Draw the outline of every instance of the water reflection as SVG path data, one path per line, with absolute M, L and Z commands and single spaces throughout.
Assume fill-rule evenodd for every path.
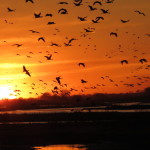
M 68 113 L 81 112 L 85 112 L 83 113 L 88 112 L 150 112 L 150 109 L 118 109 L 120 108 L 116 109 L 106 109 L 106 106 L 101 107 L 103 106 L 99 107 L 81 107 L 77 108 L 79 107 L 75 108 L 54 108 L 44 109 L 40 109 L 24 110 L 20 110 L 4 111 L 0 111 L 0 114 L 42 114 L 57 113 Z
M 33 124 L 47 124 L 49 122 L 0 122 L 0 125 L 3 124 L 1 125 L 6 124 L 4 125 L 8 124 L 19 125 L 20 123 L 20 125 Z
M 49 145 L 51 146 L 47 146 L 33 147 L 37 150 L 86 150 L 86 147 L 83 145 Z

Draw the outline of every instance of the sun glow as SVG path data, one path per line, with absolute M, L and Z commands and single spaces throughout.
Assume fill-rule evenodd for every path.
M 0 88 L 0 100 L 5 99 L 12 99 L 16 98 L 15 94 L 13 90 L 11 90 L 11 87 L 7 86 L 3 86 L 1 87 Z

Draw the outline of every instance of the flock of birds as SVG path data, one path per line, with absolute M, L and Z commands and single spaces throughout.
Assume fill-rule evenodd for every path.
M 100 21 L 105 21 L 105 17 L 103 17 L 107 14 L 111 14 L 110 9 L 106 9 L 102 8 L 104 4 L 105 5 L 116 3 L 114 2 L 118 0 L 101 0 L 95 1 L 90 4 L 89 5 L 90 2 L 82 0 L 72 0 L 68 1 L 61 1 L 55 4 L 62 6 L 57 12 L 58 14 L 63 15 L 67 15 L 70 13 L 66 6 L 72 4 L 76 7 L 79 7 L 85 5 L 85 9 L 86 7 L 88 9 L 90 13 L 95 11 L 99 9 L 100 11 L 99 16 L 97 16 L 93 19 L 91 19 L 91 24 L 98 24 L 102 22 Z M 59 94 L 65 92 L 66 95 L 70 95 L 72 91 L 78 91 L 84 92 L 84 90 L 89 89 L 96 89 L 100 86 L 102 90 L 104 86 L 108 86 L 105 83 L 99 84 L 94 85 L 89 87 L 85 87 L 80 90 L 75 88 L 70 87 L 69 88 L 67 83 L 63 84 L 61 80 L 62 79 L 64 79 L 60 76 L 57 76 L 53 81 L 54 84 L 50 84 L 54 86 L 53 87 L 50 91 L 54 94 Z M 89 41 L 91 39 L 90 34 L 95 32 L 96 28 L 95 26 L 93 27 L 89 27 L 83 28 L 83 30 L 81 33 L 80 38 L 82 38 L 89 37 Z M 44 15 L 40 12 L 38 13 L 34 13 L 33 15 L 35 19 L 40 19 L 44 17 L 48 17 L 53 18 L 54 14 L 52 13 L 48 13 Z M 67 37 L 64 39 L 68 41 L 63 43 L 64 46 L 67 47 L 73 46 L 73 42 L 75 41 L 79 41 L 79 38 L 69 38 Z M 99 77 L 106 82 L 114 83 L 112 84 L 118 88 L 119 84 L 119 83 L 115 81 L 109 76 L 101 76 L 103 77 Z M 150 65 L 148 65 L 148 60 L 145 58 L 140 58 L 138 61 L 145 66 L 140 68 L 149 70 Z M 150 79 L 149 77 L 142 77 L 134 76 L 132 77 L 138 80 L 142 80 L 142 81 L 137 83 L 139 86 L 146 82 Z M 77 20 L 81 21 L 79 22 L 84 22 L 88 21 L 88 15 L 86 16 L 81 16 L 81 13 L 80 16 L 77 16 Z M 53 54 L 51 54 L 48 50 L 46 54 L 44 57 L 47 61 L 53 60 Z M 28 69 L 27 70 L 26 65 L 23 65 L 23 72 L 30 77 L 32 77 L 32 75 Z M 124 81 L 118 81 L 121 83 L 126 86 L 130 87 L 134 87 L 136 85 L 134 84 L 128 83 L 124 83 Z M 50 46 L 59 47 L 57 48 L 62 47 L 62 45 L 55 42 L 51 42 Z M 40 41 L 44 43 L 46 42 L 46 38 L 43 36 L 41 36 L 37 39 L 40 43 Z M 86 63 L 84 62 L 79 62 L 76 64 L 80 67 L 86 68 Z M 139 10 L 135 10 L 134 12 L 144 17 L 147 15 Z M 34 5 L 36 5 L 36 0 L 25 0 L 25 3 L 30 3 Z M 120 60 L 120 64 L 124 65 L 129 63 L 130 62 L 126 59 L 122 60 Z M 118 38 L 119 36 L 117 32 L 110 32 L 109 35 Z M 8 6 L 7 10 L 9 13 L 18 11 L 16 10 L 18 9 L 13 9 L 9 7 Z M 11 46 L 15 46 L 18 48 L 22 47 L 25 44 L 16 43 Z M 120 19 L 120 23 L 126 24 L 126 23 L 130 22 L 130 20 Z M 29 31 L 34 34 L 39 34 L 40 32 L 33 29 L 31 29 L 27 31 Z M 35 83 L 30 84 L 32 90 L 34 90 L 37 88 Z M 53 25 L 58 24 L 54 21 L 50 21 L 46 24 L 49 25 Z M 45 82 L 41 79 L 39 79 L 39 82 L 46 86 L 50 86 Z M 80 82 L 85 85 L 88 81 L 84 79 L 81 79 Z M 32 55 L 27 55 L 28 58 L 31 58 L 34 53 L 35 52 L 31 51 L 28 53 Z M 16 89 L 15 92 L 17 96 L 20 95 L 21 91 Z M 60 29 L 56 28 L 55 27 L 55 30 L 58 34 L 60 31 Z M 14 24 L 7 21 L 9 20 L 5 20 L 5 24 L 6 23 Z M 119 47 L 120 52 L 124 52 L 120 50 L 121 49 L 121 45 L 119 45 Z M 97 50 L 95 44 L 94 46 L 94 50 Z M 150 37 L 150 34 L 144 34 L 149 37 Z M 56 51 L 54 51 L 54 55 L 55 54 L 59 53 Z M 20 53 L 15 54 L 19 56 L 22 54 Z M 110 56 L 106 55 L 106 57 L 111 58 Z M 41 59 L 38 63 L 42 63 Z M 30 95 L 34 92 L 29 92 Z M 36 95 L 41 95 L 38 93 L 36 93 Z M 77 45 L 81 47 L 81 44 Z M 88 48 L 91 45 L 87 45 Z M 45 86 L 44 88 L 43 86 L 43 92 L 44 90 Z M 63 90 L 67 88 L 69 89 L 65 90 Z M 143 82 L 142 78 L 145 81 Z M 127 77 L 128 79 L 131 77 Z M 26 84 L 25 82 L 22 84 Z M 40 93 L 43 94 L 44 92 Z M 5 42 L 7 41 L 2 41 Z M 38 52 L 41 53 L 43 52 Z

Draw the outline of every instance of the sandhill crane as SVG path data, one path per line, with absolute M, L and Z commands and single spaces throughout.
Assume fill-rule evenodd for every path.
M 139 62 L 141 62 L 143 64 L 145 62 L 147 62 L 147 60 L 143 58 L 144 59 L 140 59 Z
M 31 77 L 31 75 L 24 65 L 23 66 L 23 72 L 24 72 L 29 76 Z
M 128 64 L 128 61 L 126 60 L 122 60 L 121 62 L 122 66 L 124 63 Z

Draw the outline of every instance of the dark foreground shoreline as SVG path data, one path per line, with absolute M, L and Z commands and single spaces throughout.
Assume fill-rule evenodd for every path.
M 16 115 L 10 114 L 0 115 L 0 150 L 28 150 L 33 149 L 30 147 L 55 144 L 84 144 L 90 150 L 115 150 L 144 149 L 148 149 L 145 147 L 149 147 L 150 137 L 150 112 L 139 112 L 129 113 L 111 112 L 99 113 L 91 112 L 87 113 L 78 112 L 74 113 L 70 113 L 50 114 L 28 114 Z M 12 122 L 39 121 L 39 123 L 35 124 L 6 124 L 11 121 Z M 40 124 L 41 121 L 47 122 L 44 124 Z

